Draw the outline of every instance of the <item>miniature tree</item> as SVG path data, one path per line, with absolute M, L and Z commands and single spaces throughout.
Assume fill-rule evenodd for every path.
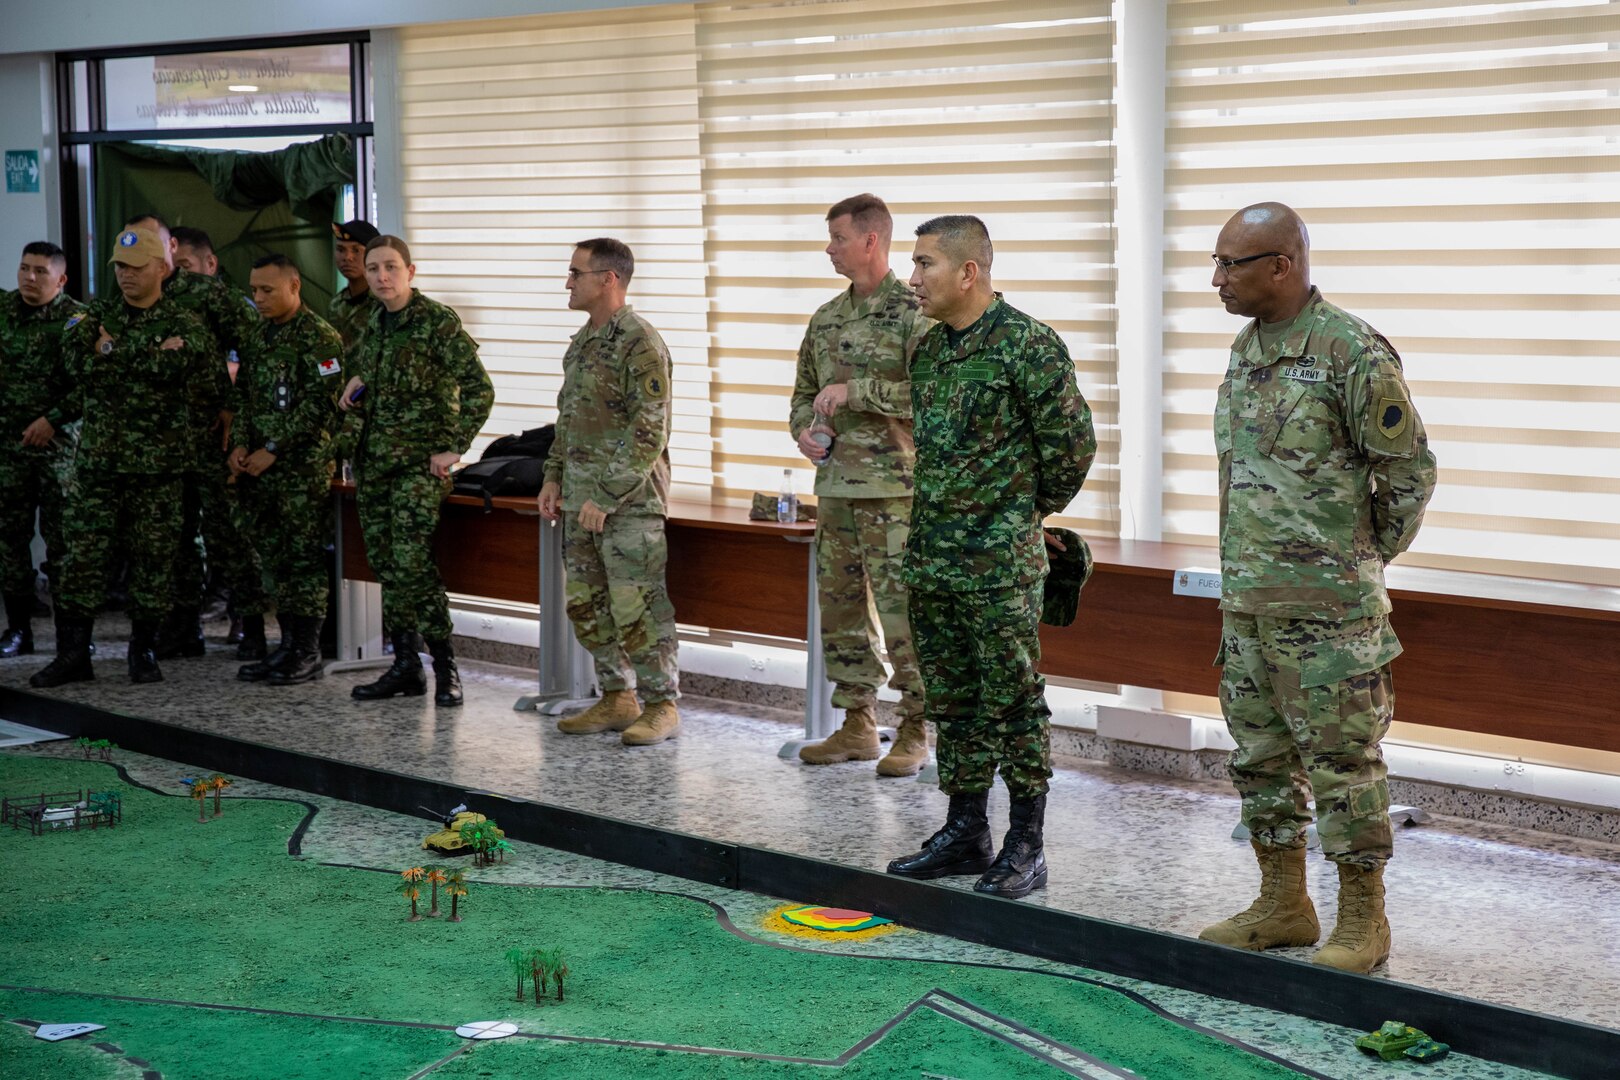
M 111 751 L 115 748 L 115 744 L 109 740 L 104 739 L 94 741 L 91 745 L 98 750 L 101 760 L 107 761 L 111 761 Z
M 422 917 L 418 912 L 417 904 L 420 894 L 419 883 L 427 872 L 420 867 L 413 867 L 401 872 L 402 882 L 398 889 L 401 895 L 409 899 L 411 906 L 411 914 L 407 921 L 413 922 L 420 921 Z
M 435 868 L 426 872 L 425 879 L 431 886 L 431 904 L 428 917 L 435 918 L 440 916 L 437 897 L 439 886 L 447 881 L 447 877 L 444 871 Z
M 538 1006 L 541 1002 L 545 986 L 549 976 L 548 953 L 544 950 L 537 948 L 531 950 L 528 955 L 529 963 L 534 984 L 534 1000 Z
M 84 758 L 88 760 L 92 755 L 92 749 L 94 744 L 89 737 L 81 737 L 76 740 L 77 744 L 82 750 Z
M 220 796 L 223 789 L 232 785 L 232 780 L 220 774 L 215 774 L 206 782 L 213 795 L 213 816 L 217 817 L 221 812 Z
M 189 778 L 182 778 L 181 783 L 187 785 L 191 797 L 197 802 L 199 814 L 198 822 L 206 823 L 209 819 L 206 814 L 206 798 L 211 786 L 208 781 L 200 778 Z
M 563 985 L 564 979 L 570 972 L 560 949 L 553 949 L 547 955 L 548 965 L 551 976 L 556 986 L 556 995 L 559 1002 L 563 1002 Z
M 512 948 L 507 951 L 505 955 L 506 962 L 516 975 L 517 983 L 517 1000 L 521 1003 L 524 999 L 524 983 L 530 972 L 530 955 L 520 948 Z
M 450 873 L 446 876 L 445 883 L 446 892 L 451 898 L 451 913 L 447 921 L 452 922 L 462 921 L 458 913 L 457 902 L 460 897 L 467 896 L 467 891 L 465 873 L 458 870 Z
M 511 850 L 511 846 L 505 839 L 499 838 L 495 838 L 491 846 L 492 858 L 504 863 L 504 855 Z

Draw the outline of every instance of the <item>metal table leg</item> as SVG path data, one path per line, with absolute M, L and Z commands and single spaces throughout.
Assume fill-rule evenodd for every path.
M 541 518 L 539 522 L 539 639 L 540 653 L 538 693 L 519 697 L 512 708 L 517 711 L 534 710 L 545 715 L 552 715 L 591 704 L 597 697 L 594 661 L 590 653 L 579 644 L 567 615 L 566 606 L 562 524 Z
M 807 616 L 807 657 L 805 738 L 787 741 L 778 752 L 780 758 L 796 758 L 800 748 L 808 744 L 823 741 L 842 725 L 844 710 L 834 707 L 831 702 L 834 685 L 827 679 L 825 661 L 821 638 L 816 551 L 814 539 L 789 539 L 793 542 L 807 545 L 808 583 Z
M 338 569 L 334 606 L 336 619 L 337 658 L 324 666 L 324 673 L 391 666 L 392 660 L 384 651 L 382 637 L 381 587 L 378 583 L 346 578 L 343 562 L 345 546 L 343 493 L 333 491 L 334 536 Z

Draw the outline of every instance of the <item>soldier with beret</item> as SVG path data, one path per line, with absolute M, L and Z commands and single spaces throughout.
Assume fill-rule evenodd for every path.
M 843 726 L 824 741 L 802 747 L 798 754 L 807 765 L 878 759 L 880 746 L 874 709 L 878 689 L 887 676 L 878 647 L 878 625 L 895 671 L 887 683 L 900 692 L 900 725 L 893 748 L 876 766 L 881 776 L 914 776 L 927 761 L 928 749 L 921 678 L 914 649 L 901 570 L 912 507 L 913 440 L 909 361 L 932 321 L 919 314 L 916 296 L 888 267 L 893 220 L 882 199 L 864 193 L 839 202 L 827 211 L 828 253 L 836 272 L 850 279 L 852 285 L 814 313 L 800 348 L 789 423 L 800 452 L 816 464 L 818 600 L 827 677 L 835 684 L 831 704 L 846 709 Z
M 624 746 L 654 745 L 679 734 L 677 649 L 674 609 L 667 591 L 665 525 L 670 468 L 667 449 L 671 420 L 671 357 L 659 333 L 625 301 L 634 267 L 631 248 L 614 238 L 598 238 L 580 242 L 573 253 L 566 280 L 570 309 L 587 312 L 588 322 L 573 336 L 564 357 L 555 441 L 546 462 L 538 509 L 548 520 L 564 519 L 567 612 L 579 641 L 593 656 L 603 699 L 581 714 L 560 720 L 558 730 L 573 734 L 617 731 Z
M 380 234 L 368 220 L 356 219 L 343 224 L 333 224 L 337 266 L 347 285 L 331 295 L 325 319 L 341 336 L 346 351 L 352 352 L 358 343 L 368 321 L 375 302 L 367 283 L 364 263 L 366 246 Z
M 31 620 L 36 587 L 31 548 L 37 512 L 49 559 L 60 560 L 62 554 L 61 521 L 64 470 L 70 453 L 70 437 L 63 430 L 68 384 L 62 353 L 62 337 L 80 305 L 63 291 L 67 280 L 65 252 L 55 244 L 40 240 L 24 246 L 17 275 L 18 290 L 0 294 L 0 592 L 3 596 L 7 627 L 0 637 L 0 658 L 31 654 L 34 650 Z
M 358 700 L 376 700 L 397 695 L 420 696 L 427 690 L 420 654 L 424 639 L 433 659 L 436 705 L 459 706 L 463 695 L 451 643 L 452 624 L 447 597 L 431 549 L 442 503 L 451 488 L 450 470 L 470 448 L 493 406 L 494 388 L 479 358 L 476 344 L 451 308 L 432 300 L 411 286 L 415 271 L 407 244 L 397 236 L 381 235 L 367 245 L 365 264 L 369 289 L 376 299 L 358 348 L 350 358 L 352 373 L 338 404 L 358 431 L 354 438 L 357 506 L 368 559 L 382 587 L 382 618 L 394 636 L 394 662 L 376 682 L 355 687 L 351 695 Z
M 1260 895 L 1248 909 L 1201 932 L 1204 939 L 1251 950 L 1316 944 L 1321 930 L 1304 880 L 1309 800 L 1314 799 L 1322 851 L 1339 872 L 1338 918 L 1330 939 L 1312 958 L 1319 964 L 1364 974 L 1388 958 L 1392 938 L 1384 909 L 1383 870 L 1392 853 L 1388 787 L 1380 743 L 1394 716 L 1390 664 L 1402 649 L 1387 619 L 1391 608 L 1383 568 L 1413 542 L 1436 483 L 1436 464 L 1393 346 L 1366 322 L 1327 301 L 1310 280 L 1308 233 L 1297 213 L 1280 203 L 1260 203 L 1234 214 L 1217 238 L 1212 282 L 1227 312 L 1253 320 L 1237 335 L 1217 400 L 1214 427 L 1220 469 L 1222 586 L 1221 703 L 1236 749 L 1229 766 L 1261 873 Z
M 255 303 L 262 317 L 261 340 L 239 371 L 233 389 L 232 449 L 228 459 L 244 517 L 256 538 L 275 603 L 282 642 L 266 659 L 244 665 L 237 674 L 241 680 L 287 686 L 317 678 L 322 674 L 320 636 L 329 593 L 325 552 L 330 523 L 330 484 L 334 472 L 333 439 L 343 381 L 343 343 L 338 333 L 301 301 L 301 274 L 285 255 L 272 254 L 255 261 L 250 280 Z
M 165 292 L 169 247 L 154 229 L 136 228 L 123 230 L 115 239 L 113 261 L 118 291 L 95 300 L 67 332 L 64 346 L 73 392 L 69 399 L 84 422 L 64 515 L 64 551 L 60 586 L 54 590 L 57 613 L 57 656 L 29 681 L 36 688 L 92 679 L 91 630 L 105 597 L 108 569 L 115 547 L 128 557 L 131 634 L 127 664 L 132 683 L 162 681 L 154 649 L 160 621 L 170 607 L 175 550 L 179 540 L 184 469 L 196 457 L 190 430 L 191 390 L 200 373 L 220 363 L 219 347 L 202 318 Z

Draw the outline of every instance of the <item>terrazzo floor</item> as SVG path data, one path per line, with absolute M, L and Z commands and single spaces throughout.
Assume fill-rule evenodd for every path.
M 692 834 L 824 858 L 878 871 L 938 827 L 947 801 L 936 789 L 909 779 L 877 779 L 870 762 L 812 768 L 775 755 L 798 720 L 792 713 L 712 699 L 684 698 L 682 737 L 658 747 L 626 749 L 615 735 L 564 736 L 549 717 L 512 711 L 513 701 L 534 688 L 533 673 L 464 661 L 467 703 L 463 709 L 436 710 L 429 699 L 353 703 L 348 690 L 375 674 L 345 671 L 303 688 L 275 688 L 237 683 L 233 651 L 215 644 L 205 658 L 166 662 L 163 684 L 135 687 L 126 680 L 116 626 L 98 635 L 97 681 L 51 691 L 65 698 L 240 738 L 482 788 Z M 1620 1029 L 1620 846 L 1438 816 L 1431 825 L 1401 830 L 1387 880 L 1395 952 L 1378 975 L 1442 991 Z M 1248 904 L 1258 879 L 1247 846 L 1231 838 L 1237 797 L 1219 784 L 1132 773 L 1094 763 L 1065 761 L 1054 779 L 1046 820 L 1051 886 L 1025 901 L 1188 936 Z M 1313 856 L 1309 883 L 1328 933 L 1336 881 L 1331 867 Z M 0 661 L 0 684 L 22 686 L 46 655 Z M 991 801 L 992 822 L 1003 828 L 1007 801 L 999 785 Z
M 706 900 L 724 909 L 741 934 L 769 943 L 862 955 L 961 962 L 1077 976 L 1135 991 L 1175 1016 L 1337 1080 L 1384 1080 L 1396 1067 L 1358 1053 L 1352 1046 L 1357 1031 L 1157 985 L 902 928 L 882 936 L 831 942 L 782 934 L 765 921 L 784 901 L 653 873 L 516 841 L 513 852 L 503 864 L 482 869 L 462 866 L 474 887 L 468 901 L 468 918 L 476 917 L 477 886 L 482 883 L 633 888 L 677 893 Z M 300 858 L 317 862 L 393 869 L 421 861 L 420 838 L 434 827 L 432 822 L 240 778 L 225 798 L 288 798 L 314 807 L 316 812 L 302 840 Z M 1455 1051 L 1450 1057 L 1421 1067 L 1424 1075 L 1435 1080 L 1530 1080 L 1543 1074 L 1485 1061 Z M 178 763 L 119 749 L 113 759 L 136 782 L 161 791 L 175 791 L 181 804 L 179 777 L 198 771 Z M 80 760 L 79 748 L 64 740 L 9 749 L 5 752 Z M 191 814 L 189 806 L 178 805 L 177 813 Z

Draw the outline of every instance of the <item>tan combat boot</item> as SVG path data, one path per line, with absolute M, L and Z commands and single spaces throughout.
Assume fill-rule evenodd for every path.
M 678 736 L 681 725 L 679 715 L 674 700 L 664 700 L 650 704 L 635 722 L 622 731 L 621 742 L 627 746 L 642 746 L 656 744 Z
M 843 726 L 821 742 L 800 747 L 799 756 L 806 764 L 821 765 L 857 760 L 875 760 L 882 754 L 874 713 L 869 705 L 847 709 Z
M 1372 868 L 1343 863 L 1338 864 L 1339 886 L 1337 923 L 1326 944 L 1313 955 L 1313 963 L 1362 974 L 1368 973 L 1388 958 L 1391 950 L 1391 931 L 1385 915 L 1383 877 L 1384 865 L 1381 861 Z
M 903 718 L 889 753 L 880 760 L 876 769 L 878 775 L 888 777 L 915 776 L 928 761 L 928 745 L 926 723 L 920 716 Z
M 622 732 L 632 725 L 642 712 L 634 691 L 626 689 L 605 691 L 602 699 L 582 713 L 559 720 L 557 726 L 559 731 L 570 734 L 598 733 L 609 730 Z
M 1260 895 L 1248 909 L 1228 919 L 1204 929 L 1199 936 L 1203 940 L 1255 951 L 1276 947 L 1313 945 L 1320 937 L 1320 926 L 1306 887 L 1305 867 L 1306 853 L 1304 848 L 1280 848 L 1263 846 L 1250 841 L 1262 872 Z

